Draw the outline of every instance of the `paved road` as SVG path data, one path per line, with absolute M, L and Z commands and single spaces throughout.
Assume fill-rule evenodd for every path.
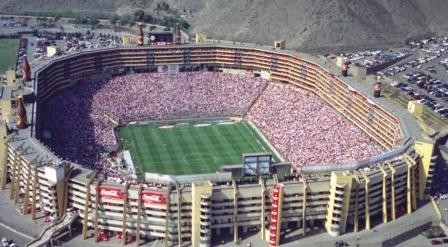
M 29 242 L 31 239 L 27 237 L 25 237 L 21 234 L 16 233 L 18 232 L 12 231 L 8 228 L 3 226 L 4 225 L 0 224 L 0 238 L 6 237 L 9 241 L 11 239 L 19 246 L 25 246 L 25 244 Z

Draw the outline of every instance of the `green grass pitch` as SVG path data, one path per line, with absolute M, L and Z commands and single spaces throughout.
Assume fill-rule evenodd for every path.
M 16 39 L 0 39 L 0 73 L 3 73 L 10 68 L 14 67 L 17 58 L 18 44 L 19 41 Z
M 262 139 L 246 122 L 234 122 L 230 124 L 221 124 L 209 122 L 209 125 L 205 124 L 188 123 L 171 125 L 172 127 L 163 127 L 153 123 L 141 125 L 132 125 L 120 128 L 117 132 L 119 140 L 124 149 L 130 150 L 133 161 L 137 171 L 141 169 L 145 172 L 160 173 L 174 175 L 181 175 L 207 173 L 214 173 L 219 170 L 222 165 L 242 164 L 242 153 L 267 152 L 272 152 Z M 273 153 L 274 162 L 278 160 Z

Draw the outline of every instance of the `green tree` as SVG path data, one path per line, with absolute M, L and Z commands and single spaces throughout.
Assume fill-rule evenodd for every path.
M 168 11 L 170 8 L 169 4 L 165 2 L 162 2 L 160 6 L 162 11 Z
M 129 26 L 134 26 L 136 21 L 135 17 L 134 16 L 130 16 L 129 23 L 128 21 Z
M 94 26 L 98 24 L 99 22 L 99 20 L 97 16 L 92 16 L 88 18 L 88 22 L 87 23 L 92 26 Z
M 152 23 L 154 21 L 154 17 L 150 14 L 145 14 L 144 17 L 143 21 L 147 23 Z
M 134 13 L 135 20 L 140 22 L 144 20 L 145 16 L 145 12 L 143 10 L 139 9 L 138 11 L 137 9 Z
M 129 23 L 131 16 L 126 14 L 124 16 L 123 14 L 120 18 L 120 23 L 121 25 L 125 25 Z
M 185 30 L 189 29 L 191 26 L 186 20 L 181 20 L 180 23 L 181 28 L 183 28 Z
M 110 19 L 110 23 L 115 26 L 116 23 L 120 20 L 120 16 L 119 16 L 116 14 L 114 14 Z

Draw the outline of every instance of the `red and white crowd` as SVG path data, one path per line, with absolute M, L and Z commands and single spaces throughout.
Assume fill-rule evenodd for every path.
M 270 84 L 252 107 L 248 113 L 248 118 L 255 123 L 258 127 L 283 156 L 295 166 L 303 166 L 321 164 L 335 164 L 350 161 L 362 160 L 381 153 L 382 149 L 376 142 L 371 139 L 360 129 L 355 126 L 330 106 L 323 102 L 317 95 L 295 87 L 287 85 Z
M 272 84 L 260 78 L 209 72 L 186 72 L 169 74 L 163 73 L 130 74 L 98 82 L 83 82 L 63 91 L 53 100 L 44 106 L 42 122 L 45 130 L 51 132 L 51 138 L 43 138 L 44 142 L 52 148 L 60 157 L 95 169 L 108 176 L 119 176 L 118 171 L 111 169 L 106 162 L 107 155 L 118 147 L 112 123 L 108 121 L 104 113 L 123 123 L 134 121 L 201 117 L 244 116 L 247 112 L 247 117 L 254 122 L 283 156 L 297 166 L 360 160 L 381 153 L 381 148 L 363 132 L 312 93 L 289 86 Z
M 62 92 L 44 107 L 43 128 L 51 133 L 51 138 L 42 140 L 48 145 L 62 158 L 75 162 L 99 171 L 107 176 L 118 176 L 118 171 L 112 169 L 107 165 L 106 158 L 109 152 L 118 147 L 112 123 L 108 121 L 104 113 L 123 123 L 132 121 L 215 116 L 241 116 L 246 113 L 257 97 L 261 94 L 267 83 L 264 79 L 250 77 L 208 72 L 190 72 L 186 73 L 164 74 L 153 73 L 149 74 L 134 74 L 122 76 L 98 82 L 82 82 Z
M 116 77 L 109 81 L 101 83 L 89 84 L 95 92 L 92 99 L 92 106 L 108 113 L 123 122 L 173 118 L 221 116 L 240 116 L 247 112 L 256 97 L 263 91 L 267 82 L 259 78 L 231 75 L 222 73 L 202 72 L 187 72 L 168 74 L 163 73 L 135 74 Z

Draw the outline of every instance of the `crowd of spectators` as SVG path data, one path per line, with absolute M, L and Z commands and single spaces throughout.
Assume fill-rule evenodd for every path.
M 119 120 L 123 125 L 130 121 L 217 116 L 243 116 L 268 83 L 263 79 L 250 77 L 208 72 L 194 72 L 190 73 L 158 74 L 160 73 L 126 75 L 98 82 L 82 82 L 69 89 L 65 90 L 45 106 L 44 129 L 51 132 L 51 138 L 43 139 L 57 154 L 63 158 L 97 170 L 107 176 L 119 175 L 117 171 L 112 169 L 107 165 L 106 158 L 109 153 L 118 147 L 113 128 L 114 124 L 108 118 Z
M 190 72 L 186 73 L 172 73 L 131 74 L 97 82 L 82 82 L 62 92 L 54 99 L 45 105 L 44 130 L 51 132 L 51 137 L 43 139 L 57 154 L 63 158 L 97 170 L 109 177 L 119 175 L 117 171 L 110 168 L 105 158 L 119 148 L 114 131 L 117 122 L 125 124 L 131 121 L 202 117 L 244 116 L 247 112 L 247 117 L 255 123 L 280 153 L 295 166 L 300 166 L 327 163 L 337 163 L 364 159 L 382 152 L 381 148 L 363 132 L 329 106 L 322 102 L 317 95 L 291 86 L 271 84 L 260 78 L 209 72 Z
M 381 153 L 382 149 L 376 142 L 371 139 L 360 129 L 355 126 L 344 117 L 336 112 L 332 107 L 322 102 L 318 96 L 310 92 L 286 85 L 270 84 L 248 113 L 248 118 L 257 125 L 257 126 L 284 157 L 295 166 L 299 166 L 340 163 L 350 161 L 362 160 Z
M 65 90 L 49 103 L 45 106 L 44 113 L 45 111 L 44 123 L 45 129 L 51 133 L 50 138 L 43 138 L 43 141 L 53 149 L 61 158 L 75 162 L 96 170 L 109 176 L 118 175 L 117 171 L 115 171 L 108 166 L 106 160 L 107 153 L 106 150 L 110 150 L 113 146 L 117 146 L 117 142 L 115 138 L 113 127 L 99 111 L 92 108 L 90 102 L 77 94 L 83 93 L 80 89 L 81 85 L 77 85 L 71 90 Z
M 263 91 L 267 83 L 264 79 L 243 76 L 239 76 L 221 73 L 204 72 L 166 73 L 135 74 L 116 77 L 111 80 L 93 84 L 88 84 L 86 89 L 97 92 L 92 96 L 92 105 L 117 118 L 122 122 L 172 118 L 220 116 L 242 116 L 249 108 L 258 95 Z

